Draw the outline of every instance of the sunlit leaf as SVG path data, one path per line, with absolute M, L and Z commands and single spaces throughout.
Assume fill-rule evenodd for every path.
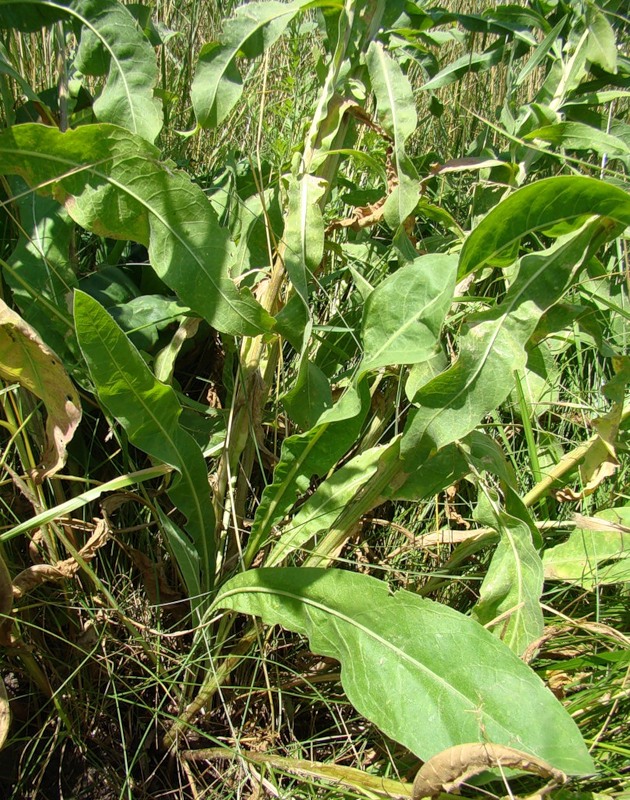
M 586 50 L 586 57 L 592 63 L 613 74 L 617 72 L 617 44 L 615 32 L 604 13 L 598 9 L 595 3 L 589 3 L 586 7 L 586 15 L 588 34 Z
M 486 264 L 505 263 L 500 257 L 503 251 L 509 250 L 525 236 L 536 231 L 547 230 L 560 223 L 570 223 L 579 228 L 587 216 L 596 215 L 607 218 L 625 227 L 630 225 L 630 196 L 620 188 L 592 178 L 577 176 L 559 176 L 542 180 L 519 189 L 493 209 L 470 234 L 465 243 L 460 256 L 458 280 Z M 508 264 L 515 259 L 509 258 Z
M 433 254 L 419 257 L 412 263 L 399 269 L 379 284 L 366 301 L 362 324 L 362 337 L 364 349 L 364 359 L 360 368 L 361 373 L 388 365 L 413 364 L 427 360 L 435 354 L 442 326 L 453 297 L 457 267 L 457 256 Z
M 514 381 L 514 372 L 525 368 L 527 356 L 525 347 L 541 315 L 564 295 L 577 271 L 591 252 L 607 238 L 608 228 L 596 220 L 588 224 L 575 234 L 561 240 L 548 250 L 525 256 L 521 259 L 519 272 L 502 301 L 493 308 L 471 317 L 460 338 L 460 353 L 454 364 L 419 389 L 414 399 L 417 409 L 409 418 L 401 445 L 401 454 L 412 463 L 421 463 L 431 453 L 449 443 L 462 438 L 475 428 L 485 415 L 497 407 L 508 396 Z
M 77 0 L 53 2 L 49 0 L 30 0 L 26 10 L 23 3 L 2 0 L 0 22 L 2 28 L 2 16 L 6 14 L 5 22 L 30 30 L 36 14 L 41 14 L 43 24 L 50 24 L 57 19 L 69 19 L 80 28 L 80 38 L 75 61 L 78 70 L 87 75 L 106 75 L 105 85 L 93 105 L 94 113 L 99 121 L 120 125 L 152 142 L 156 139 L 162 126 L 162 113 L 160 104 L 154 96 L 154 88 L 157 81 L 157 64 L 155 52 L 128 10 L 116 0 Z
M 541 559 L 532 540 L 532 522 L 523 506 L 513 509 L 500 509 L 496 492 L 489 487 L 479 501 L 484 511 L 477 511 L 476 516 L 480 523 L 487 524 L 499 533 L 500 539 L 479 591 L 479 599 L 473 609 L 473 618 L 497 635 L 518 655 L 522 655 L 529 645 L 543 634 L 544 622 L 540 602 L 543 586 L 543 568 Z
M 626 581 L 630 581 L 630 506 L 602 510 L 595 518 L 591 518 L 588 528 L 579 527 L 573 530 L 566 541 L 546 550 L 543 556 L 545 578 L 565 581 L 576 584 L 588 590 L 593 590 L 596 586 Z M 597 519 L 601 520 L 601 529 L 597 529 Z
M 234 16 L 225 22 L 219 42 L 210 43 L 201 50 L 191 92 L 193 106 L 198 123 L 204 128 L 214 128 L 222 123 L 241 97 L 243 81 L 237 62 L 238 55 L 253 58 L 260 55 L 278 39 L 296 14 L 307 4 L 308 0 L 298 0 L 288 3 L 267 0 L 267 2 L 251 2 L 237 8 Z
M 386 220 L 390 227 L 395 228 L 402 224 L 413 211 L 419 199 L 418 174 L 405 152 L 405 142 L 415 130 L 417 123 L 417 116 L 413 94 L 409 81 L 402 71 L 399 65 L 385 50 L 381 43 L 373 41 L 369 45 L 366 61 L 373 90 L 376 96 L 378 115 L 383 127 L 392 139 L 398 184 L 393 189 L 385 204 L 383 211 Z
M 578 122 L 561 122 L 555 124 L 536 129 L 523 137 L 527 141 L 539 139 L 554 146 L 575 150 L 591 150 L 599 155 L 620 156 L 630 156 L 630 148 L 624 141 L 617 137 L 586 124 Z
M 314 273 L 318 269 L 324 253 L 324 224 L 321 210 L 318 203 L 325 189 L 324 184 L 314 176 L 306 174 L 292 181 L 289 190 L 289 202 L 283 238 L 286 248 L 284 254 L 285 267 L 292 283 L 304 303 L 308 306 L 308 286 Z
M 575 722 L 532 670 L 505 645 L 475 621 L 450 608 L 402 590 L 392 593 L 386 583 L 369 576 L 336 569 L 275 568 L 245 571 L 223 585 L 213 605 L 218 608 L 227 608 L 261 617 L 268 624 L 278 624 L 308 637 L 312 651 L 341 661 L 341 682 L 352 705 L 385 733 L 425 760 L 455 744 L 489 741 L 512 746 L 541 758 L 570 775 L 593 772 L 593 764 Z

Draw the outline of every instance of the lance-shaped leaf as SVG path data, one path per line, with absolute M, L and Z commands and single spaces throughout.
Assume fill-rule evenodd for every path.
M 87 125 L 65 133 L 43 125 L 29 124 L 12 128 L 0 134 L 0 174 L 20 174 L 27 183 L 41 193 L 53 196 L 79 225 L 102 236 L 133 240 L 148 247 L 151 264 L 158 275 L 187 306 L 217 329 L 232 334 L 254 335 L 272 327 L 273 320 L 249 293 L 239 292 L 228 276 L 232 247 L 203 191 L 181 172 L 173 172 L 169 164 L 159 164 L 159 150 L 143 139 L 113 125 Z
M 66 447 L 81 420 L 81 409 L 79 397 L 67 373 L 56 354 L 44 343 L 36 331 L 0 299 L 0 377 L 7 382 L 15 381 L 28 390 L 43 402 L 47 412 L 46 429 L 46 440 L 40 466 L 33 477 L 40 482 L 57 472 L 66 463 Z
M 237 9 L 234 16 L 225 22 L 220 41 L 205 46 L 201 51 L 191 91 L 191 98 L 198 123 L 204 128 L 213 128 L 221 124 L 241 97 L 243 81 L 236 59 L 240 56 L 254 58 L 263 54 L 282 34 L 295 15 L 307 4 L 308 0 L 285 3 L 270 0 L 266 2 L 256 2 L 243 5 Z
M 508 396 L 514 381 L 514 372 L 525 368 L 527 357 L 525 347 L 541 315 L 562 297 L 580 266 L 611 232 L 605 222 L 596 220 L 588 223 L 579 231 L 559 241 L 547 251 L 525 256 L 521 259 L 518 274 L 503 300 L 496 307 L 473 317 L 461 336 L 459 357 L 452 366 L 419 389 L 414 400 L 419 407 L 409 419 L 401 445 L 401 453 L 409 464 L 420 464 L 432 453 L 451 442 L 461 439 L 476 427 L 486 414 L 493 410 Z
M 106 75 L 106 80 L 100 95 L 94 102 L 93 109 L 98 120 L 117 124 L 153 142 L 162 128 L 162 110 L 153 90 L 157 80 L 157 64 L 155 52 L 127 8 L 116 0 L 77 0 L 53 2 L 49 0 L 30 0 L 27 10 L 23 8 L 23 3 L 8 2 L 1 3 L 0 27 L 3 13 L 8 24 L 30 27 L 29 16 L 42 10 L 42 19 L 49 24 L 55 19 L 71 19 L 80 30 L 80 39 L 75 62 L 77 69 L 84 74 L 97 76 Z
M 417 116 L 413 94 L 410 83 L 398 64 L 385 50 L 381 43 L 372 40 L 368 49 L 366 60 L 372 86 L 375 93 L 379 118 L 385 130 L 392 139 L 398 184 L 392 191 L 385 204 L 383 211 L 386 222 L 394 229 L 401 225 L 413 211 L 419 199 L 419 180 L 416 170 L 405 152 L 405 141 L 414 132 L 417 125 Z
M 245 556 L 245 563 L 250 564 L 267 539 L 273 526 L 284 516 L 301 494 L 308 489 L 312 477 L 324 475 L 351 446 L 358 435 L 369 405 L 369 395 L 365 382 L 361 382 L 356 390 L 349 387 L 335 406 L 324 412 L 314 427 L 305 433 L 292 436 L 284 440 L 280 459 L 274 471 L 273 482 L 265 488 L 255 516 Z
M 274 568 L 246 571 L 225 583 L 213 604 L 218 608 L 227 608 L 261 617 L 268 624 L 278 624 L 308 637 L 311 650 L 341 662 L 341 682 L 353 706 L 388 735 L 425 760 L 453 745 L 489 741 L 514 747 L 542 759 L 569 775 L 593 772 L 593 764 L 575 722 L 534 672 L 497 638 L 473 620 L 445 606 L 402 590 L 392 593 L 387 584 L 372 577 L 335 569 Z
M 459 280 L 486 264 L 506 265 L 515 260 L 514 249 L 523 237 L 536 231 L 548 231 L 558 225 L 565 225 L 563 232 L 568 232 L 567 224 L 575 229 L 581 226 L 587 217 L 594 215 L 605 217 L 625 227 L 630 225 L 630 196 L 620 188 L 592 178 L 577 176 L 559 176 L 542 180 L 520 189 L 499 204 L 480 222 L 467 239 L 461 252 L 458 274 Z M 502 256 L 506 251 L 510 251 L 507 257 Z
M 195 440 L 179 423 L 181 408 L 174 389 L 156 379 L 140 354 L 104 308 L 90 296 L 76 291 L 74 309 L 77 338 L 91 375 L 100 401 L 110 414 L 120 422 L 131 442 L 149 455 L 174 468 L 180 474 L 169 490 L 169 497 L 187 519 L 186 529 L 199 556 L 202 573 L 201 584 L 207 590 L 214 576 L 215 528 L 210 491 L 205 463 L 201 450 Z M 196 560 L 188 558 L 182 569 L 185 576 Z M 188 590 L 196 590 L 199 583 L 189 578 Z
M 531 643 L 542 635 L 544 623 L 540 600 L 543 587 L 543 568 L 541 559 L 533 544 L 532 531 L 533 524 L 526 509 L 513 491 L 506 494 L 507 504 L 512 508 L 500 509 L 496 491 L 488 487 L 479 499 L 481 510 L 475 514 L 482 524 L 487 524 L 499 533 L 500 540 L 481 586 L 479 599 L 472 611 L 473 618 L 497 635 L 520 657 Z
M 355 457 L 334 472 L 332 476 L 325 480 L 300 508 L 298 512 L 287 527 L 283 530 L 282 535 L 265 561 L 265 566 L 271 567 L 280 563 L 293 552 L 303 547 L 320 533 L 333 527 L 336 519 L 357 493 L 375 473 L 384 448 L 390 445 L 371 448 Z
M 576 150 L 590 150 L 599 155 L 620 156 L 630 156 L 630 148 L 622 139 L 586 124 L 578 122 L 561 122 L 555 124 L 542 127 L 528 133 L 523 138 L 529 141 L 538 139 L 547 142 L 553 146 Z
M 67 366 L 78 359 L 78 354 L 69 304 L 71 300 L 71 292 L 79 284 L 70 262 L 70 247 L 73 235 L 73 225 L 66 212 L 53 199 L 40 197 L 32 192 L 21 192 L 22 184 L 17 185 L 11 184 L 21 197 L 15 203 L 19 210 L 21 235 L 12 254 L 3 266 L 4 278 L 12 290 L 14 300 L 26 321 L 35 328 L 50 347 L 57 352 Z
M 364 359 L 360 368 L 361 373 L 387 365 L 412 364 L 427 360 L 435 354 L 442 326 L 453 297 L 457 267 L 457 257 L 438 254 L 419 257 L 414 262 L 399 269 L 379 284 L 366 301 L 362 324 L 362 336 L 364 351 Z
M 471 52 L 461 57 L 447 66 L 421 87 L 424 91 L 434 91 L 457 81 L 470 72 L 476 73 L 487 71 L 505 59 L 507 47 L 502 40 L 490 46 L 483 53 Z
M 313 175 L 305 174 L 297 179 L 292 180 L 289 190 L 289 202 L 283 239 L 285 243 L 284 264 L 291 281 L 302 300 L 308 307 L 308 285 L 313 274 L 319 268 L 324 252 L 324 224 L 319 201 L 325 191 L 325 184 Z

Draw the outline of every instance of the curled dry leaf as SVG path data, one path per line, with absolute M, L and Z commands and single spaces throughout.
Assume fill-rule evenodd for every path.
M 78 394 L 59 358 L 42 340 L 37 332 L 0 299 L 0 378 L 17 382 L 32 393 L 44 403 L 47 412 L 46 437 L 40 466 L 35 472 L 34 477 L 39 483 L 62 468 L 66 460 L 66 447 L 81 420 L 81 409 Z
M 98 520 L 93 533 L 79 552 L 80 561 L 72 557 L 62 561 L 58 561 L 55 565 L 37 564 L 25 569 L 16 576 L 13 582 L 12 591 L 14 599 L 19 599 L 41 584 L 50 581 L 72 578 L 78 571 L 82 562 L 90 561 L 95 555 L 98 549 L 104 545 L 109 537 L 109 527 L 104 520 Z
M 500 767 L 520 770 L 540 776 L 556 784 L 560 784 L 566 782 L 566 775 L 541 759 L 510 747 L 489 743 L 471 743 L 451 747 L 427 761 L 417 773 L 413 785 L 412 800 L 419 800 L 424 797 L 433 797 L 444 791 L 448 792 L 458 788 L 471 777 L 489 769 Z

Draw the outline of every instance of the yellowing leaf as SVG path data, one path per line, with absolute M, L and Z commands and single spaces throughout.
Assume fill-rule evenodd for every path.
M 44 403 L 47 412 L 46 439 L 40 465 L 35 474 L 35 479 L 40 482 L 57 472 L 66 463 L 66 445 L 71 439 L 81 419 L 81 409 L 78 395 L 65 369 L 57 356 L 41 339 L 35 330 L 0 299 L 0 377 L 8 381 L 15 381 L 31 392 Z
M 3 747 L 7 737 L 10 725 L 11 717 L 10 707 L 4 682 L 0 679 L 0 749 Z

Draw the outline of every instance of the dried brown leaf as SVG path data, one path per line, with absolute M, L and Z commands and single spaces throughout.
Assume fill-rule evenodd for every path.
M 433 797 L 444 791 L 449 792 L 458 788 L 471 777 L 489 769 L 501 767 L 519 770 L 532 773 L 558 784 L 566 782 L 566 775 L 541 759 L 510 747 L 489 743 L 471 743 L 451 747 L 427 761 L 418 772 L 413 783 L 412 800 L 419 800 L 424 797 Z
M 93 559 L 98 549 L 104 545 L 110 536 L 110 529 L 104 520 L 99 520 L 96 525 L 94 531 L 87 542 L 78 553 L 80 561 L 72 557 L 52 565 L 44 564 L 36 564 L 22 571 L 14 578 L 12 588 L 13 598 L 18 599 L 27 594 L 35 588 L 45 582 L 72 578 L 77 572 L 82 564 Z

